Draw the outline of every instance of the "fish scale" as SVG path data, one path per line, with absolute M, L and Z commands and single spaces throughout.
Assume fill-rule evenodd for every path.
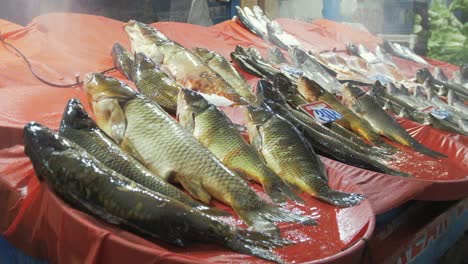
M 201 96 L 193 91 L 184 90 L 179 94 L 178 113 L 180 123 L 185 127 L 207 148 L 230 169 L 244 177 L 253 180 L 262 184 L 267 194 L 276 202 L 285 202 L 287 197 L 302 203 L 302 199 L 292 192 L 286 184 L 273 172 L 266 166 L 256 152 L 243 138 L 226 115 L 215 106 L 209 103 Z
M 340 207 L 349 207 L 359 204 L 365 197 L 359 194 L 344 193 L 331 189 L 328 185 L 326 172 L 322 169 L 323 165 L 314 151 L 292 124 L 281 117 L 273 114 L 265 110 L 254 110 L 250 107 L 249 111 L 248 132 L 257 150 L 264 158 L 268 166 L 281 177 L 286 181 L 312 196 Z M 257 118 L 262 115 L 266 117 L 262 121 L 258 121 L 263 117 Z
M 194 241 L 215 243 L 241 253 L 248 254 L 276 262 L 283 262 L 270 249 L 292 243 L 275 236 L 235 228 L 169 197 L 156 193 L 112 170 L 99 161 L 84 149 L 49 129 L 36 123 L 31 122 L 25 126 L 23 136 L 25 148 L 25 153 L 31 160 L 39 180 L 44 181 L 61 198 L 75 207 L 113 224 L 115 224 L 152 240 L 159 239 L 180 246 L 190 245 Z

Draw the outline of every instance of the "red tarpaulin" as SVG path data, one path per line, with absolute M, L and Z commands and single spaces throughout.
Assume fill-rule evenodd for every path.
M 0 225 L 7 239 L 34 256 L 47 257 L 54 261 L 67 263 L 82 262 L 93 259 L 99 262 L 128 262 L 136 259 L 144 264 L 164 260 L 182 262 L 254 260 L 253 258 L 237 254 L 212 245 L 198 245 L 187 250 L 159 243 L 152 243 L 70 208 L 54 195 L 43 184 L 39 184 L 29 161 L 22 151 L 21 130 L 26 122 L 35 121 L 56 129 L 67 101 L 73 97 L 80 99 L 89 110 L 81 87 L 64 89 L 45 86 L 32 76 L 21 58 L 4 47 L 0 47 L 0 137 L 0 196 L 6 204 L 0 204 L 0 213 L 8 217 L 0 219 Z M 414 174 L 416 178 L 408 179 L 363 170 L 324 158 L 330 178 L 331 186 L 344 190 L 364 193 L 376 213 L 384 212 L 418 196 L 433 199 L 457 198 L 467 194 L 466 176 L 468 172 L 466 137 L 446 133 L 402 119 L 398 120 L 420 141 L 435 150 L 450 155 L 448 160 L 438 161 L 412 154 L 394 166 L 406 169 Z M 95 16 L 71 14 L 53 14 L 38 17 L 29 25 L 24 28 L 0 20 L 0 31 L 7 40 L 25 53 L 39 74 L 53 82 L 73 83 L 76 72 L 83 74 L 92 71 L 100 71 L 112 66 L 110 51 L 113 44 L 119 42 L 128 47 L 128 39 L 122 28 L 122 22 Z M 360 261 L 358 257 L 363 248 L 363 241 L 344 252 L 339 252 L 363 237 L 369 237 L 373 229 L 373 216 L 367 201 L 355 208 L 338 209 L 305 196 L 307 207 L 297 207 L 307 214 L 318 217 L 319 227 L 303 228 L 281 225 L 284 235 L 291 238 L 303 235 L 310 239 L 288 248 L 276 250 L 286 260 L 307 261 L 334 255 L 331 260 L 338 262 Z M 154 23 L 155 27 L 172 39 L 189 48 L 197 46 L 207 48 L 228 56 L 236 45 L 257 47 L 264 56 L 270 44 L 255 36 L 231 20 L 209 28 L 179 23 Z M 320 19 L 314 24 L 280 20 L 285 29 L 298 37 L 304 46 L 321 50 L 341 45 L 350 40 L 368 45 L 375 44 L 379 39 L 365 35 L 358 39 L 349 39 L 360 32 L 337 23 Z M 399 65 L 411 76 L 417 68 L 412 63 L 398 60 Z M 257 79 L 246 74 L 250 83 L 254 83 Z M 228 113 L 236 118 L 236 112 L 232 110 Z M 452 70 L 454 66 L 439 64 Z M 256 190 L 260 190 L 259 185 L 253 185 Z M 303 31 L 294 34 L 294 29 Z

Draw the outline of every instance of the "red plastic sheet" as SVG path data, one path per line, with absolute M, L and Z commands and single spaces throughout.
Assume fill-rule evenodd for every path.
M 16 245 L 35 256 L 51 257 L 53 262 L 74 263 L 93 259 L 99 262 L 128 262 L 136 259 L 150 263 L 164 259 L 179 262 L 222 261 L 250 261 L 254 258 L 233 253 L 212 245 L 197 245 L 189 250 L 178 249 L 167 245 L 152 243 L 70 208 L 37 181 L 29 160 L 22 154 L 21 130 L 26 122 L 33 120 L 57 129 L 64 106 L 69 98 L 74 97 L 86 102 L 81 88 L 62 89 L 45 86 L 32 76 L 21 59 L 4 47 L 0 47 L 0 135 L 5 135 L 8 139 L 2 138 L 0 156 L 0 197 L 6 196 L 9 201 L 0 213 L 17 216 L 10 225 L 11 219 L 4 224 L 9 226 L 4 235 Z M 437 198 L 446 199 L 452 195 L 455 186 L 466 192 L 466 180 L 433 182 L 432 169 L 418 178 L 406 179 L 359 169 L 324 158 L 332 186 L 340 189 L 365 193 L 369 199 L 360 206 L 347 209 L 339 209 L 328 206 L 308 197 L 307 202 L 308 208 L 302 208 L 308 214 L 316 216 L 316 208 L 320 207 L 319 227 L 301 231 L 314 238 L 284 252 L 278 251 L 287 260 L 305 261 L 335 255 L 323 260 L 340 263 L 357 262 L 363 247 L 363 241 L 356 242 L 362 237 L 369 237 L 373 229 L 373 219 L 368 200 L 376 213 L 380 213 L 418 196 L 428 195 L 431 200 L 438 197 L 426 190 L 440 191 L 442 184 L 448 184 L 452 191 Z M 38 17 L 24 29 L 4 22 L 0 23 L 2 35 L 26 54 L 40 75 L 54 82 L 72 83 L 76 72 L 83 73 L 103 70 L 112 66 L 110 54 L 111 46 L 117 41 L 128 47 L 128 40 L 122 28 L 122 22 L 94 16 L 71 14 L 54 14 Z M 227 56 L 234 50 L 235 45 L 256 46 L 264 56 L 270 44 L 255 36 L 231 20 L 209 28 L 177 23 L 155 23 L 156 27 L 169 37 L 189 48 L 199 46 L 211 49 Z M 450 154 L 450 164 L 436 163 L 440 171 L 453 167 L 466 175 L 468 170 L 466 166 L 466 139 L 409 122 L 400 120 L 419 140 L 438 151 Z M 320 43 L 339 43 L 346 36 L 352 36 L 348 28 L 342 29 L 335 25 L 328 31 L 326 25 L 298 23 L 298 27 L 315 27 L 315 37 L 311 37 L 303 46 L 316 47 L 316 41 Z M 296 238 L 298 234 L 290 234 L 292 228 L 283 225 L 283 234 Z M 420 164 L 421 159 L 417 156 L 409 159 L 409 163 Z M 254 83 L 256 78 L 246 75 L 250 83 Z M 321 244 L 331 238 L 335 244 Z M 238 113 L 231 111 L 230 115 L 238 119 Z M 343 252 L 338 251 L 351 245 L 349 249 Z M 421 171 L 425 168 L 414 168 L 413 171 Z M 358 184 L 359 188 L 354 187 L 350 182 Z

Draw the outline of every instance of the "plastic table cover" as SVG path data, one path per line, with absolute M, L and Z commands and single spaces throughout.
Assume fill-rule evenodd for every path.
M 34 256 L 53 258 L 52 262 L 115 261 L 123 262 L 133 260 L 137 257 L 142 263 L 159 261 L 163 259 L 178 262 L 217 261 L 242 261 L 255 259 L 228 251 L 212 245 L 198 245 L 188 250 L 176 248 L 169 245 L 152 243 L 70 208 L 37 181 L 30 162 L 24 154 L 21 140 L 22 128 L 26 122 L 33 120 L 56 129 L 68 98 L 75 97 L 86 103 L 81 87 L 64 89 L 45 86 L 32 76 L 21 59 L 7 48 L 0 46 L 0 148 L 0 196 L 4 202 L 0 204 L 0 214 L 8 216 L 0 219 L 0 227 L 7 239 Z M 122 28 L 122 22 L 101 17 L 73 14 L 51 14 L 38 17 L 24 28 L 5 21 L 0 21 L 1 35 L 25 53 L 41 76 L 55 82 L 71 83 L 75 80 L 73 74 L 104 70 L 112 66 L 110 50 L 114 42 L 119 42 L 128 47 L 128 40 Z M 466 181 L 462 176 L 467 175 L 468 161 L 466 150 L 466 137 L 450 134 L 417 124 L 404 119 L 398 120 L 419 140 L 428 146 L 450 155 L 449 159 L 439 162 L 414 155 L 398 166 L 418 173 L 414 179 L 406 179 L 360 169 L 324 158 L 333 187 L 365 193 L 375 213 L 380 213 L 419 196 L 431 199 L 448 199 L 467 194 Z M 374 223 L 368 202 L 354 208 L 337 209 L 310 198 L 304 211 L 318 218 L 321 228 L 305 230 L 306 237 L 314 237 L 295 247 L 276 250 L 287 260 L 301 255 L 297 261 L 325 258 L 321 261 L 341 261 L 345 258 L 356 261 L 363 248 L 363 242 L 354 243 L 363 237 L 369 237 Z M 234 50 L 235 45 L 256 46 L 264 56 L 270 44 L 255 36 L 233 21 L 228 21 L 209 28 L 181 23 L 154 23 L 156 27 L 170 38 L 189 48 L 197 46 L 208 48 L 227 56 Z M 360 32 L 346 26 L 326 20 L 320 20 L 311 25 L 289 20 L 279 20 L 288 32 L 303 36 L 299 39 L 305 47 L 317 50 L 323 50 L 342 45 Z M 325 244 L 319 249 L 304 251 L 304 245 L 318 243 L 329 236 L 334 237 L 335 245 Z M 419 66 L 406 61 L 396 61 L 409 77 Z M 353 41 L 372 45 L 380 40 L 369 34 Z M 286 225 L 281 228 L 286 236 L 299 236 L 291 233 L 296 229 Z M 225 110 L 235 120 L 242 122 L 238 114 L 232 109 Z M 450 71 L 456 68 L 446 63 L 431 61 Z M 254 84 L 258 78 L 245 74 L 250 84 Z M 352 248 L 343 252 L 339 251 L 353 244 Z M 322 215 L 316 215 L 318 206 Z

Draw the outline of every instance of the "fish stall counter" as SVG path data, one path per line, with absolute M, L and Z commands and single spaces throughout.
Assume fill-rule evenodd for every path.
M 62 262 L 94 260 L 98 262 L 127 262 L 137 259 L 143 262 L 150 262 L 168 260 L 181 263 L 236 261 L 248 261 L 263 262 L 263 260 L 224 249 L 220 246 L 199 243 L 187 249 L 174 246 L 160 240 L 154 243 L 69 206 L 49 187 L 38 179 L 29 159 L 24 153 L 23 138 L 23 126 L 32 120 L 54 129 L 59 127 L 65 107 L 71 98 L 83 102 L 82 110 L 99 121 L 90 99 L 101 98 L 85 92 L 82 84 L 65 90 L 45 85 L 32 76 L 22 60 L 9 49 L 2 46 L 0 51 L 5 69 L 0 75 L 4 87 L 0 91 L 1 111 L 5 114 L 0 117 L 0 132 L 2 136 L 0 155 L 0 176 L 1 196 L 8 202 L 0 207 L 2 215 L 8 215 L 1 221 L 3 236 L 14 245 L 30 255 L 56 262 Z M 361 193 L 368 197 L 357 206 L 342 209 L 326 203 L 305 194 L 301 195 L 304 205 L 288 202 L 286 207 L 292 217 L 308 217 L 318 222 L 317 226 L 303 226 L 297 223 L 279 223 L 282 236 L 296 244 L 276 249 L 271 256 L 263 254 L 263 258 L 274 260 L 276 254 L 287 262 L 300 261 L 311 261 L 333 263 L 360 262 L 374 229 L 374 214 L 385 212 L 425 193 L 428 188 L 436 185 L 417 164 L 422 161 L 427 163 L 431 160 L 417 156 L 406 160 L 415 164 L 409 170 L 422 179 L 406 179 L 358 168 L 324 157 L 319 158 L 324 165 L 330 187 L 349 193 Z M 114 65 L 110 53 L 115 42 L 120 42 L 124 48 L 129 48 L 129 40 L 122 28 L 123 23 L 102 17 L 74 14 L 51 14 L 37 17 L 25 28 L 11 27 L 6 23 L 1 24 L 2 37 L 24 52 L 41 75 L 57 83 L 67 84 L 75 81 L 70 73 L 78 72 L 83 73 L 106 70 Z M 164 35 L 187 48 L 199 47 L 214 51 L 225 57 L 237 49 L 237 45 L 255 47 L 263 56 L 273 45 L 254 35 L 233 20 L 208 28 L 180 23 L 157 23 L 153 25 Z M 463 138 L 411 123 L 401 119 L 401 123 L 419 140 L 441 152 L 449 154 L 449 163 L 431 162 L 433 170 L 444 171 L 453 166 L 452 172 L 465 171 L 458 160 L 464 156 Z M 44 144 L 34 140 L 40 131 L 48 143 L 57 141 L 57 145 L 50 145 L 58 151 L 68 148 L 76 155 L 80 155 L 99 168 L 100 164 L 50 130 L 36 124 L 30 124 L 25 131 L 31 143 Z M 123 74 L 116 72 L 110 74 L 124 81 L 120 83 L 111 77 L 103 79 L 126 89 L 125 96 L 133 95 L 134 83 L 126 79 Z M 239 125 L 245 124 L 245 115 L 239 111 L 228 109 L 224 112 Z M 257 195 L 263 199 L 269 199 L 259 184 L 251 184 L 253 191 L 250 195 Z M 247 227 L 239 217 L 226 219 L 228 224 L 241 228 Z M 235 215 L 230 207 L 216 201 L 209 204 Z M 250 85 L 257 82 L 258 76 L 241 71 Z M 29 148 L 28 155 L 33 158 L 41 154 L 42 148 Z M 322 30 L 321 38 L 337 43 L 326 30 Z M 272 68 L 263 63 L 262 74 L 266 74 Z M 335 24 L 335 36 L 349 29 L 337 29 Z M 94 75 L 94 79 L 89 77 L 85 80 L 88 85 L 100 75 Z M 288 241 L 276 240 L 277 245 L 284 246 Z M 434 139 L 442 143 L 438 145 L 427 144 Z M 308 45 L 312 47 L 314 38 L 310 38 Z M 255 255 L 267 251 L 253 251 Z M 120 175 L 114 175 L 116 179 L 122 180 Z M 165 119 L 170 125 L 176 122 Z M 155 113 L 163 110 L 152 108 Z M 460 193 L 455 193 L 456 198 L 460 198 Z

